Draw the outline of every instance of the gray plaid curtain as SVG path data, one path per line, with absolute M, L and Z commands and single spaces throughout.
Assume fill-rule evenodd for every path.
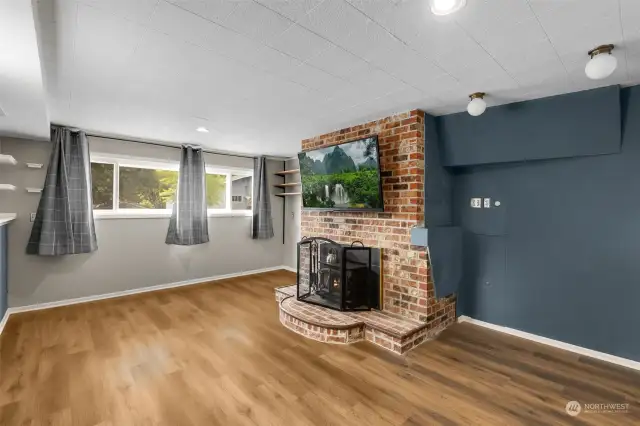
M 92 206 L 91 171 L 88 141 L 84 132 L 76 131 L 61 127 L 52 127 L 51 134 L 52 150 L 46 178 L 27 248 L 27 254 L 55 256 L 60 255 L 87 253 L 94 251 L 98 248 L 96 238 Z
M 195 245 L 209 242 L 207 215 L 206 186 L 206 175 L 202 149 L 183 145 L 181 151 L 181 158 L 177 192 L 166 240 L 166 244 L 183 245 Z
M 271 213 L 270 196 L 266 167 L 266 158 L 261 156 L 254 159 L 253 190 L 253 216 L 251 232 L 252 239 L 271 239 L 274 235 Z

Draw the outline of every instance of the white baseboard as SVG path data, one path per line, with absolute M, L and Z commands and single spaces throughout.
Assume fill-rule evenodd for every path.
M 0 321 L 0 336 L 8 320 L 10 314 L 7 310 L 4 315 Z
M 287 269 L 283 265 L 273 267 L 215 276 L 182 281 L 116 292 L 91 296 L 69 299 L 23 306 L 9 308 L 6 313 L 0 324 L 0 334 L 5 324 L 10 315 L 18 313 L 78 304 L 96 301 L 155 291 L 197 284 L 243 276 L 256 274 L 278 270 Z
M 291 266 L 282 265 L 281 268 L 282 269 L 292 272 L 297 273 L 297 272 L 296 268 L 290 267 Z
M 640 370 L 640 362 L 635 361 L 605 353 L 593 350 L 556 340 L 540 336 L 515 329 L 510 328 L 489 323 L 466 316 L 459 316 L 457 322 L 466 322 L 529 340 L 575 353 L 615 364 L 621 365 L 636 370 Z

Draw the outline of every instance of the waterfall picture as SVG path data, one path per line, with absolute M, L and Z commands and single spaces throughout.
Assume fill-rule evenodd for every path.
M 377 136 L 306 152 L 298 153 L 301 177 L 303 204 L 304 208 L 325 209 L 383 210 L 383 205 L 380 186 L 378 148 Z

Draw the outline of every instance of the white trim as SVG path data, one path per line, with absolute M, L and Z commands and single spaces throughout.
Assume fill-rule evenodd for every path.
M 281 268 L 288 271 L 292 272 L 297 273 L 297 272 L 296 268 L 290 267 L 291 266 L 282 265 L 282 267 Z
M 640 370 L 640 362 L 593 350 L 567 343 L 518 330 L 502 326 L 489 323 L 466 316 L 459 316 L 457 322 L 466 322 L 483 327 L 532 341 L 561 349 L 615 364 L 621 365 L 636 370 Z
M 0 321 L 0 335 L 1 335 L 6 324 L 8 320 L 10 314 L 9 310 L 7 310 L 4 315 L 2 319 Z
M 145 287 L 91 296 L 56 301 L 9 308 L 5 314 L 5 318 L 12 314 L 72 305 L 102 300 L 149 292 L 198 284 L 243 276 L 251 275 L 283 269 L 282 265 L 266 268 L 221 275 L 194 279 L 171 283 Z

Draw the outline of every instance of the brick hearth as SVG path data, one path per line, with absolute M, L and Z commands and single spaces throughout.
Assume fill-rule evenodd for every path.
M 363 340 L 368 341 L 398 354 L 403 354 L 436 335 L 441 329 L 427 330 L 427 324 L 417 321 L 407 319 L 391 313 L 379 311 L 341 312 L 299 301 L 295 297 L 296 285 L 276 288 L 276 299 L 279 303 L 281 324 L 295 332 L 311 339 L 326 343 L 347 344 Z

